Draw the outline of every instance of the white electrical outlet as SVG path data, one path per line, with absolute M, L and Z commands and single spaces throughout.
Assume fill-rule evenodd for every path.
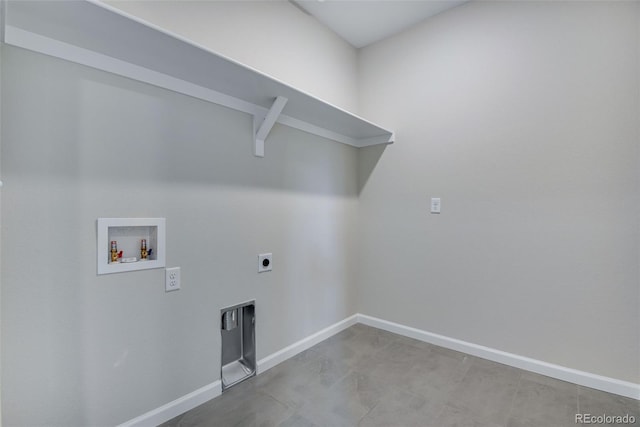
M 259 254 L 259 260 L 258 271 L 259 273 L 264 272 L 271 271 L 273 262 L 272 257 L 272 253 L 267 253 L 263 254 Z
M 177 290 L 181 289 L 180 272 L 180 267 L 175 267 L 171 268 L 165 268 L 165 288 L 166 292 Z

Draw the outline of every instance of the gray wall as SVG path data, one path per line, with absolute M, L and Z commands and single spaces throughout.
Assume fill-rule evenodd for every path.
M 557 364 L 633 382 L 640 382 L 639 319 L 639 177 L 639 25 L 639 2 L 471 2 L 360 52 L 360 103 L 362 115 L 397 130 L 397 143 L 383 151 L 374 147 L 361 152 L 359 312 L 463 340 Z M 442 197 L 442 214 L 429 215 L 429 197 Z
M 2 385 L 1 381 L 2 375 L 2 340 L 0 335 L 0 426 L 2 426 Z M 1 282 L 2 284 L 1 263 L 2 256 L 1 249 L 1 243 L 0 246 L 0 334 L 2 329 L 2 291 Z M 2 98 L 2 51 L 4 48 L 2 43 L 0 43 L 0 101 Z M 0 103 L 0 158 L 1 160 L 2 134 L 1 130 L 2 128 L 2 114 L 1 101 Z M 0 243 L 2 240 L 1 215 L 2 211 L 2 192 L 0 189 Z M 1 164 L 0 160 L 0 179 L 2 177 Z
M 1 306 L 3 415 L 5 425 L 106 425 L 125 421 L 219 379 L 219 307 L 256 297 L 259 359 L 357 311 L 464 340 L 608 376 L 638 382 L 639 264 L 639 140 L 640 8 L 637 3 L 474 3 L 441 15 L 412 30 L 360 52 L 360 108 L 364 116 L 398 130 L 397 145 L 356 150 L 277 125 L 269 139 L 264 160 L 252 156 L 250 116 L 128 80 L 6 46 L 2 47 L 2 217 Z M 167 217 L 168 266 L 182 266 L 183 290 L 165 295 L 162 269 L 96 277 L 95 218 L 102 217 Z M 274 272 L 257 275 L 256 254 L 274 252 Z M 428 197 L 442 196 L 443 214 L 428 215 Z M 348 94 L 339 104 L 353 103 Z
M 220 362 L 219 308 L 254 298 L 257 302 L 257 343 L 259 359 L 355 313 L 352 259 L 357 201 L 356 149 L 277 125 L 268 139 L 264 160 L 252 155 L 252 119 L 248 115 L 77 65 L 5 46 L 2 53 L 2 180 L 2 364 L 3 412 L 5 425 L 108 425 L 123 422 L 219 379 Z M 165 294 L 163 269 L 96 276 L 96 222 L 97 217 L 167 217 L 167 266 L 182 267 L 182 290 Z M 275 267 L 271 273 L 257 274 L 257 253 L 273 251 Z

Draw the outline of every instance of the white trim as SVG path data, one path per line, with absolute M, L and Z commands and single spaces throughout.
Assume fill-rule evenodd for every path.
M 262 359 L 257 362 L 257 373 L 260 374 L 292 357 L 301 352 L 308 349 L 313 346 L 332 336 L 357 323 L 357 313 L 322 330 L 268 356 Z
M 372 126 L 377 127 L 384 131 L 380 126 L 361 116 L 324 100 L 304 90 L 298 88 L 294 88 L 284 81 L 274 77 L 255 68 L 213 50 L 201 44 L 138 17 L 106 3 L 102 0 L 85 0 L 88 2 L 103 9 L 120 16 L 128 19 L 170 37 L 220 58 L 239 67 L 249 70 L 260 77 L 263 77 L 288 88 L 291 88 L 307 97 L 311 98 L 332 108 L 339 110 L 347 115 L 366 123 Z M 3 3 L 7 0 L 0 0 Z
M 156 426 L 165 422 L 216 397 L 220 396 L 222 392 L 221 381 L 218 380 L 210 384 L 157 408 L 119 425 L 118 427 L 147 427 Z M 259 374 L 267 370 L 328 338 L 357 323 L 357 315 L 355 314 L 295 343 L 262 359 L 257 362 L 258 367 L 257 372 Z
M 374 145 L 387 144 L 393 144 L 396 135 L 392 132 L 390 136 L 381 136 L 366 138 L 358 140 L 358 147 L 366 147 Z
M 354 138 L 320 127 L 285 114 L 281 114 L 278 119 L 278 123 L 318 136 L 352 146 L 359 147 L 359 139 Z
M 522 369 L 576 384 L 631 398 L 640 400 L 640 384 L 633 383 L 574 369 L 510 353 L 484 346 L 429 332 L 362 314 L 357 314 L 358 322 L 363 324 L 436 345 Z
M 221 395 L 221 380 L 216 381 L 179 398 L 162 406 L 121 424 L 117 427 L 154 427 L 173 418 L 210 400 Z
M 268 112 L 255 132 L 255 142 L 256 146 L 254 154 L 258 157 L 264 157 L 264 143 L 267 137 L 288 101 L 287 97 L 278 96 L 273 103 Z M 254 119 L 254 129 L 256 124 Z
M 140 66 L 133 64 L 86 49 L 7 25 L 4 32 L 6 43 L 22 48 L 58 58 L 142 82 L 216 104 L 241 112 L 252 114 L 266 113 L 267 109 L 226 94 L 210 89 Z
M 258 375 L 351 326 L 360 323 L 436 345 L 540 374 L 588 387 L 635 399 L 640 400 L 640 384 L 623 381 L 545 362 L 452 338 L 362 314 L 355 314 L 257 361 L 257 371 Z M 119 425 L 118 427 L 140 427 L 155 426 L 167 421 L 221 394 L 221 382 L 218 380 L 160 407 Z
M 25 49 L 33 51 L 125 77 L 196 98 L 255 116 L 266 116 L 268 109 L 233 96 L 214 90 L 147 68 L 96 52 L 9 25 L 5 25 L 4 29 L 1 33 L 5 43 Z M 279 114 L 276 118 L 275 122 L 291 127 L 325 138 L 356 147 L 362 147 L 375 144 L 389 144 L 394 142 L 393 134 L 361 139 L 345 135 L 307 122 L 287 115 Z M 309 97 L 338 110 L 357 120 L 372 126 L 379 127 L 369 121 L 331 104 L 325 102 L 305 93 L 301 92 Z M 101 3 L 90 0 L 94 4 L 101 5 Z

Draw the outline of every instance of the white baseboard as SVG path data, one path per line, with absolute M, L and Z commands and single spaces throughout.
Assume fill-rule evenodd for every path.
M 153 410 L 119 425 L 118 427 L 154 427 L 204 403 L 209 400 L 221 395 L 221 380 L 214 382 Z M 357 315 L 353 315 L 303 339 L 258 361 L 257 366 L 258 374 L 263 372 L 330 337 L 343 330 L 357 323 Z
M 257 362 L 257 370 L 259 374 L 279 364 L 301 352 L 340 332 L 345 329 L 357 323 L 357 313 L 320 331 L 270 355 L 262 359 Z
M 221 381 L 217 380 L 212 383 L 205 386 L 164 405 L 119 425 L 118 427 L 154 427 L 169 420 L 214 398 L 221 394 Z
M 268 356 L 257 362 L 257 374 L 262 373 L 347 328 L 357 323 L 363 324 L 422 341 L 529 371 L 584 386 L 640 400 L 640 384 L 623 381 L 549 363 L 429 332 L 362 314 L 355 314 Z M 146 427 L 156 426 L 173 418 L 221 394 L 221 382 L 218 380 L 210 384 L 122 424 L 117 427 Z
M 425 331 L 358 313 L 357 318 L 358 322 L 363 324 L 436 345 L 522 369 L 576 384 L 631 398 L 640 400 L 640 384 L 620 380 L 545 362 L 472 343 Z

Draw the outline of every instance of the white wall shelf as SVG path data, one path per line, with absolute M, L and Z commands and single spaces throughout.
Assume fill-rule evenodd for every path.
M 97 275 L 158 268 L 165 268 L 166 241 L 165 218 L 97 218 Z M 117 242 L 117 252 L 123 251 L 122 258 L 136 257 L 137 261 L 128 263 L 118 262 L 111 262 L 111 241 Z M 145 261 L 141 259 L 141 239 L 146 239 L 148 249 L 152 250 Z
M 256 156 L 264 155 L 264 141 L 274 123 L 279 123 L 346 144 L 357 147 L 393 143 L 393 132 L 239 63 L 224 57 L 206 48 L 95 0 L 69 1 L 35 1 L 6 0 L 2 36 L 5 43 L 67 60 L 144 82 L 218 104 L 253 115 Z

